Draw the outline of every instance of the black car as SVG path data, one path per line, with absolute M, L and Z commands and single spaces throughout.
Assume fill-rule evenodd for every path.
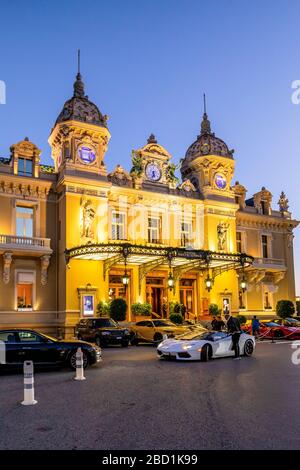
M 66 366 L 76 370 L 76 356 L 77 348 L 80 347 L 83 352 L 83 359 L 84 367 L 101 361 L 101 349 L 86 342 L 75 340 L 60 340 L 33 330 L 27 329 L 6 329 L 0 328 L 0 368 L 15 367 L 22 367 L 25 360 L 32 360 L 35 366 Z
M 99 318 L 82 319 L 76 326 L 75 329 L 75 334 L 79 340 L 84 340 L 94 342 L 99 346 L 104 347 L 110 345 L 120 344 L 123 347 L 127 347 L 129 343 L 130 337 L 130 333 L 128 329 L 120 327 L 114 320 L 108 317 L 101 317 Z

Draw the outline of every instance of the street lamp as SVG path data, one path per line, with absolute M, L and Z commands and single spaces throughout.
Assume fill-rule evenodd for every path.
M 205 285 L 208 292 L 210 292 L 210 291 L 212 288 L 213 281 L 212 278 L 210 278 L 209 274 L 208 274 L 205 280 Z
M 125 269 L 125 272 L 123 276 L 122 277 L 122 282 L 125 287 L 127 287 L 129 283 L 129 275 L 128 277 L 127 272 Z
M 127 256 L 125 256 L 125 260 L 124 265 L 125 263 L 125 268 L 124 275 L 122 277 L 122 282 L 125 288 L 126 290 L 126 288 L 129 284 L 129 277 L 127 273 Z
M 243 292 L 245 292 L 247 289 L 247 285 L 244 275 L 241 281 L 240 286 Z
M 167 283 L 170 290 L 172 290 L 174 287 L 174 278 L 172 274 L 171 269 L 168 276 L 168 278 Z

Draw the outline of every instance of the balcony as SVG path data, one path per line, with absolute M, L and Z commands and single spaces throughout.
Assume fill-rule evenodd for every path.
M 258 269 L 262 269 L 270 271 L 282 271 L 286 270 L 285 260 L 284 259 L 266 258 L 255 258 L 252 267 Z
M 50 246 L 50 239 L 46 238 L 28 237 L 19 236 L 15 235 L 6 235 L 0 234 L 0 255 L 8 251 L 13 253 L 15 255 L 19 255 L 40 256 L 46 254 L 51 254 L 52 250 Z

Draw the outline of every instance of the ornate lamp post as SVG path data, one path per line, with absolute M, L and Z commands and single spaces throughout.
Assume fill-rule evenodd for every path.
M 124 258 L 124 262 L 125 268 L 124 273 L 122 277 L 122 284 L 124 285 L 125 289 L 125 291 L 129 284 L 129 277 L 127 273 L 127 261 L 128 251 L 125 246 L 123 252 Z

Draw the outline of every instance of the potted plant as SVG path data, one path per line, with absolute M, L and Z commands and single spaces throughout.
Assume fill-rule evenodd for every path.
M 113 300 L 112 300 L 110 304 L 110 314 L 111 318 L 117 322 L 122 321 L 124 321 L 126 318 L 127 305 L 126 301 L 122 298 L 117 298 Z
M 104 316 L 110 316 L 110 302 L 108 301 L 100 301 L 97 306 L 96 310 L 99 317 Z
M 174 323 L 179 325 L 183 323 L 183 317 L 181 313 L 177 312 L 172 312 L 174 313 L 171 313 L 169 317 L 170 321 Z
M 281 300 L 277 302 L 276 308 L 276 312 L 279 317 L 282 318 L 292 317 L 293 316 L 295 312 L 295 308 L 294 303 L 290 300 Z
M 209 314 L 212 316 L 218 316 L 220 314 L 220 310 L 217 304 L 213 303 L 212 302 L 209 306 Z
M 151 304 L 150 304 L 146 302 L 142 303 L 141 302 L 137 302 L 132 304 L 131 309 L 132 314 L 135 316 L 135 321 L 143 320 L 143 319 L 147 318 L 151 318 L 152 308 Z

